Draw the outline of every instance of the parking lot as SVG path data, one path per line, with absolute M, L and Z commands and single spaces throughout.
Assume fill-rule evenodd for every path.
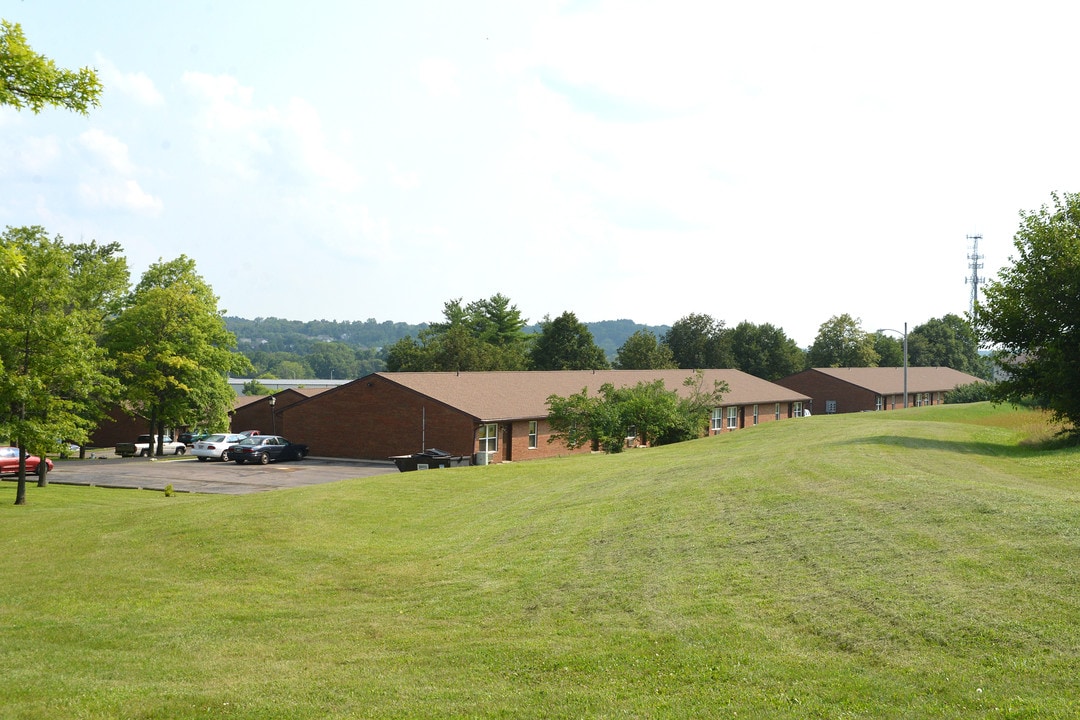
M 176 492 L 242 494 L 324 483 L 389 473 L 399 473 L 391 462 L 361 461 L 309 458 L 299 461 L 276 462 L 264 466 L 215 461 L 199 462 L 192 456 L 155 458 L 121 458 L 101 452 L 94 458 L 57 461 L 48 477 L 51 484 L 71 484 L 118 488 L 162 490 L 170 484 Z M 36 483 L 36 478 L 32 477 L 27 480 Z M 14 479 L 6 475 L 4 481 Z

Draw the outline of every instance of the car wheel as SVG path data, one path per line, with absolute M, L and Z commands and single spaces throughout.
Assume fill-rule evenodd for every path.
M 198 461 L 203 462 L 207 460 L 207 457 L 205 456 L 197 456 Z
M 177 455 L 184 455 L 186 452 L 186 446 L 181 446 L 179 447 L 178 447 L 175 453 Z
M 140 452 L 140 456 L 143 457 L 149 457 L 150 453 L 149 449 L 145 449 Z
M 259 463 L 263 465 L 267 465 L 269 463 L 270 459 L 267 453 L 262 453 L 259 457 Z

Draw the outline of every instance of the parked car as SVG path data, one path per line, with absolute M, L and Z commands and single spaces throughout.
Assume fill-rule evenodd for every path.
M 308 445 L 299 443 L 293 443 L 283 437 L 275 435 L 258 435 L 246 438 L 237 444 L 230 447 L 227 451 L 227 458 L 239 464 L 247 462 L 266 464 L 272 461 L 293 459 L 302 460 L 308 453 Z
M 0 474 L 17 474 L 19 466 L 19 449 L 16 447 L 0 447 Z M 36 474 L 41 460 L 38 456 L 28 455 L 26 459 L 26 470 L 27 474 Z M 53 463 L 51 459 L 45 458 L 46 472 L 53 470 Z
M 208 437 L 211 433 L 199 432 L 184 432 L 179 435 L 178 440 L 188 446 L 193 446 L 195 443 Z
M 200 462 L 209 459 L 226 460 L 228 448 L 245 439 L 244 435 L 234 434 L 212 434 L 194 443 L 191 453 L 196 456 Z

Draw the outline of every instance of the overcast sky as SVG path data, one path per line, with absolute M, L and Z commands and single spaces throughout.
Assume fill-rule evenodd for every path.
M 1075 82 L 1080 2 L 584 2 L 243 1 L 0 0 L 0 17 L 21 24 L 32 46 L 65 67 L 93 66 L 106 86 L 101 105 L 88 118 L 51 108 L 39 115 L 0 108 L 0 225 L 39 225 L 72 241 L 120 242 L 136 280 L 156 260 L 190 255 L 228 313 L 245 317 L 425 322 L 441 319 L 444 301 L 505 294 L 531 323 L 570 310 L 582 321 L 627 319 L 667 325 L 690 313 L 706 313 L 726 323 L 773 323 L 805 347 L 829 318 L 848 312 L 866 329 L 897 328 L 968 309 L 969 235 L 980 234 L 987 277 L 1008 262 L 1020 212 L 1049 204 L 1051 191 L 1078 191 L 1080 106 Z

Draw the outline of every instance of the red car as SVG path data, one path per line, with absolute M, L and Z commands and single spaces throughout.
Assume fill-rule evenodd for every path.
M 0 475 L 17 474 L 19 466 L 19 449 L 15 447 L 0 447 Z M 26 459 L 26 470 L 27 474 L 36 474 L 38 466 L 41 461 L 39 457 L 32 455 L 28 455 Z M 45 460 L 47 471 L 53 470 L 53 463 L 51 459 L 46 458 Z

